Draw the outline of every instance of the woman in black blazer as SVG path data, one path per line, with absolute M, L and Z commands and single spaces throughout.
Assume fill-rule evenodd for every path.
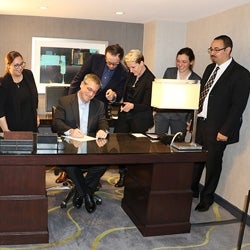
M 38 118 L 37 114 L 38 102 L 38 94 L 33 74 L 30 70 L 24 69 L 25 63 L 22 56 L 18 51 L 12 51 L 7 54 L 5 59 L 6 63 L 6 74 L 0 80 L 0 126 L 3 131 L 30 131 L 37 132 L 38 128 Z
M 125 63 L 129 70 L 130 74 L 127 80 L 123 97 L 123 103 L 118 114 L 118 119 L 115 126 L 114 133 L 144 133 L 154 125 L 151 103 L 152 82 L 154 81 L 155 77 L 151 71 L 147 67 L 144 63 L 144 57 L 141 51 L 136 49 L 130 51 L 124 58 Z M 124 178 L 127 170 L 123 167 L 119 167 L 120 178 L 118 182 L 116 183 L 115 187 L 122 187 L 124 184 Z

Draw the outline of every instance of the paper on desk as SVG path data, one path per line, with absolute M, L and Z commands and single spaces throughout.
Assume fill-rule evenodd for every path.
M 144 134 L 140 133 L 132 133 L 130 134 L 136 137 L 146 137 Z
M 69 140 L 71 139 L 77 141 L 82 141 L 80 142 L 95 140 L 97 139 L 94 137 L 89 136 L 85 135 L 84 137 L 78 137 L 66 136 L 62 136 Z

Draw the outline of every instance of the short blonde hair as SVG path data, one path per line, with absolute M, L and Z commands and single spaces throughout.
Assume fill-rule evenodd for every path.
M 134 49 L 130 50 L 125 56 L 124 59 L 125 63 L 130 62 L 140 63 L 142 60 L 144 63 L 144 57 L 142 53 L 139 49 Z
M 90 74 L 86 74 L 83 80 L 84 83 L 87 83 L 88 80 L 90 80 L 94 82 L 101 88 L 101 82 L 100 78 L 96 75 L 92 73 L 88 73 Z

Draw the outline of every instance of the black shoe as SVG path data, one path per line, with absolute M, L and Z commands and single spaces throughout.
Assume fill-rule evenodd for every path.
M 115 187 L 123 187 L 124 185 L 125 177 L 127 173 L 127 170 L 122 171 L 124 172 L 120 172 L 120 177 L 118 181 L 115 185 Z
M 83 201 L 83 197 L 79 196 L 76 192 L 75 195 L 73 197 L 73 202 L 72 202 L 74 207 L 78 208 L 77 209 L 81 208 Z
M 96 204 L 94 200 L 93 195 L 87 193 L 84 198 L 85 198 L 85 207 L 88 213 L 93 213 L 96 209 Z
M 202 201 L 196 206 L 195 210 L 200 211 L 198 212 L 203 212 L 208 211 L 213 202 L 206 202 Z

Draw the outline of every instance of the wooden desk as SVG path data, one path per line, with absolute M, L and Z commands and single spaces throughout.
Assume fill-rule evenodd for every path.
M 39 153 L 20 155 L 11 154 L 7 155 L 0 154 L 0 174 L 1 178 L 0 201 L 0 245 L 11 244 L 45 243 L 49 241 L 48 224 L 48 202 L 45 189 L 45 165 L 81 165 L 85 163 L 90 165 L 103 164 L 124 164 L 130 169 L 125 183 L 124 196 L 122 203 L 123 208 L 144 236 L 184 233 L 190 232 L 190 217 L 192 198 L 192 194 L 190 189 L 194 162 L 206 160 L 206 152 L 172 152 L 169 147 L 159 142 L 152 142 L 147 138 L 138 138 L 125 134 L 111 134 L 107 144 L 101 148 L 97 146 L 95 141 L 87 142 L 87 154 L 77 154 L 77 149 L 72 145 L 65 142 L 65 148 L 63 152 Z

